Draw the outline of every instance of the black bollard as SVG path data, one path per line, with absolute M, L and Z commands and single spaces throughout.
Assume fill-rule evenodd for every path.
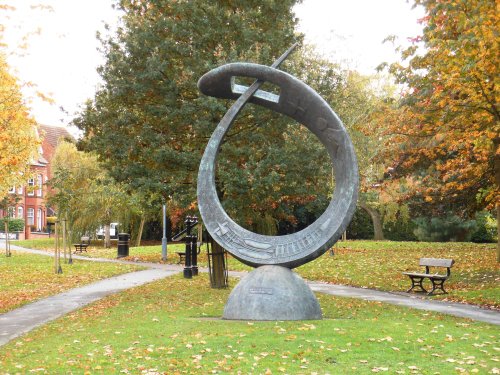
M 183 271 L 184 277 L 185 278 L 189 278 L 190 280 L 193 276 L 192 261 L 192 256 L 190 236 L 186 236 L 185 251 L 185 266 Z
M 185 236 L 185 266 L 183 272 L 185 278 L 192 278 L 194 274 L 194 276 L 198 275 L 197 258 L 197 239 L 196 235 L 192 236 L 191 233 L 192 228 L 198 224 L 198 219 L 194 216 L 187 216 L 185 220 L 185 229 L 180 232 L 173 237 L 174 241 L 182 237 L 180 236 Z
M 197 256 L 197 237 L 196 235 L 192 235 L 190 239 L 191 246 L 192 260 L 192 272 L 193 276 L 198 276 Z

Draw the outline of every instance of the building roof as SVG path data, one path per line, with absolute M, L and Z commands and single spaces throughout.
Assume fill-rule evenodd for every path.
M 40 136 L 48 143 L 55 148 L 61 139 L 61 138 L 70 140 L 74 142 L 75 138 L 68 132 L 66 128 L 57 126 L 39 125 L 39 128 L 42 130 Z

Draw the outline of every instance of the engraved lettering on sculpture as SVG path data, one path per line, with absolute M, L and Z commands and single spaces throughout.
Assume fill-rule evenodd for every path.
M 219 236 L 226 246 L 225 247 L 236 250 L 243 255 L 257 259 L 271 259 L 274 255 L 274 249 L 272 248 L 272 244 L 261 242 L 249 239 L 243 239 L 233 230 L 228 226 L 228 222 L 221 223 L 223 224 L 218 223 L 218 227 L 214 233 Z
M 271 295 L 273 295 L 273 289 L 271 288 L 255 287 L 249 289 L 249 293 L 252 294 Z
M 317 126 L 320 131 L 324 131 L 328 126 L 328 122 L 324 119 L 325 118 L 319 117 L 317 121 Z
M 245 239 L 244 241 L 248 246 L 253 247 L 259 249 L 266 250 L 268 249 L 273 245 L 269 243 L 258 242 L 254 240 Z
M 297 115 L 304 116 L 307 112 L 307 107 L 305 106 L 301 106 L 301 102 L 297 100 L 298 101 L 294 101 L 290 100 L 286 103 L 293 109 L 292 115 Z
M 218 223 L 218 227 L 215 231 L 216 234 L 221 237 L 225 235 L 228 231 L 227 227 L 228 223 L 229 222 L 225 222 L 222 224 Z
M 320 227 L 320 229 L 324 232 L 328 227 L 331 221 L 331 218 L 328 218 Z
M 301 238 L 295 241 L 277 245 L 276 248 L 276 258 L 290 257 L 302 252 L 306 252 L 310 250 L 310 249 L 321 237 L 320 229 L 323 230 L 322 228 L 315 230 Z M 324 223 L 329 224 L 329 219 Z
M 327 138 L 331 141 L 336 143 L 337 144 L 339 143 L 339 139 L 342 137 L 341 130 L 336 130 L 330 127 L 326 129 L 323 132 Z

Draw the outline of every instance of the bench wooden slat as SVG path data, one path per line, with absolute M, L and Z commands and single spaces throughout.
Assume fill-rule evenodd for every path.
M 450 267 L 454 264 L 454 260 L 452 259 L 447 259 L 427 258 L 421 258 L 420 261 L 420 266 L 441 267 L 445 267 L 449 268 Z

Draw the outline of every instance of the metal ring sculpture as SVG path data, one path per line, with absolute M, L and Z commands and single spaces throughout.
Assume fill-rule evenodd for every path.
M 293 48 L 292 46 L 272 67 L 249 63 L 231 63 L 212 70 L 201 77 L 197 85 L 203 94 L 220 98 L 237 99 L 221 120 L 211 137 L 206 148 L 200 164 L 197 187 L 198 203 L 200 212 L 207 230 L 220 245 L 245 264 L 255 267 L 263 265 L 279 265 L 290 268 L 295 268 L 320 256 L 335 244 L 350 222 L 356 206 L 358 187 L 358 173 L 356 157 L 352 143 L 341 121 L 325 101 L 309 86 L 292 76 L 276 68 Z M 217 196 L 215 181 L 215 171 L 217 156 L 223 139 L 242 108 L 249 101 L 290 117 L 305 126 L 318 137 L 329 153 L 334 168 L 336 184 L 333 196 L 325 212 L 312 224 L 299 232 L 282 236 L 267 236 L 254 233 L 243 228 L 233 221 L 224 210 Z M 258 90 L 263 82 L 271 82 L 280 88 L 280 95 Z M 234 84 L 234 78 L 238 76 L 251 77 L 258 79 L 249 87 Z

